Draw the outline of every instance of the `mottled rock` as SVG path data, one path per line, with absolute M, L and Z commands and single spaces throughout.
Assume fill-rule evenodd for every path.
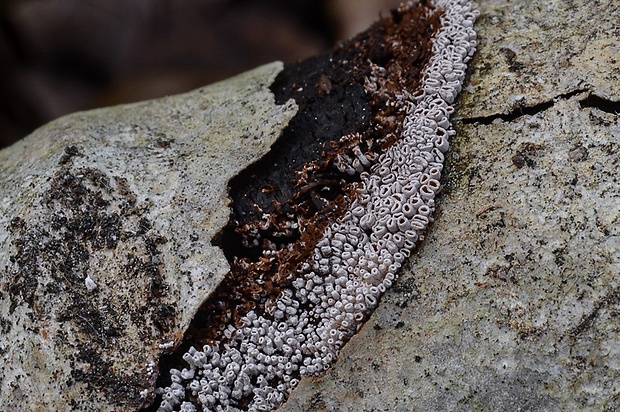
M 267 152 L 296 110 L 294 102 L 278 105 L 268 88 L 282 68 L 281 63 L 273 63 L 232 79 L 182 95 L 142 103 L 70 115 L 44 126 L 22 141 L 0 152 L 0 328 L 0 357 L 3 373 L 0 393 L 4 410 L 135 410 L 147 400 L 154 387 L 160 354 L 178 343 L 195 312 L 230 268 L 220 248 L 212 246 L 212 239 L 229 220 L 227 185 L 230 178 Z
M 411 2 L 327 54 L 286 67 L 272 87 L 278 102 L 293 98 L 300 108 L 268 155 L 231 181 L 232 212 L 229 235 L 222 244 L 232 270 L 193 321 L 180 349 L 161 363 L 170 365 L 169 373 L 161 372 L 154 407 L 159 411 L 269 411 L 277 409 L 302 378 L 321 375 L 335 360 L 344 344 L 359 330 L 374 308 L 432 219 L 449 136 L 453 135 L 448 118 L 453 111 L 451 105 L 465 78 L 466 64 L 474 53 L 476 35 L 472 27 L 477 15 L 467 0 L 453 0 L 419 4 Z
M 619 250 L 618 227 L 620 199 L 617 180 L 619 123 L 618 6 L 611 2 L 510 2 L 481 1 L 480 48 L 465 95 L 461 99 L 445 186 L 431 230 L 365 327 L 343 349 L 335 366 L 322 378 L 304 378 L 282 410 L 442 411 L 447 410 L 614 410 L 620 400 Z M 226 185 L 229 179 L 266 152 L 295 110 L 294 105 L 275 106 L 267 88 L 281 68 L 276 64 L 234 80 L 179 97 L 74 115 L 48 125 L 23 142 L 0 153 L 0 255 L 2 282 L 0 301 L 0 353 L 5 373 L 1 389 L 5 409 L 133 410 L 141 406 L 154 389 L 158 355 L 176 344 L 196 309 L 229 269 L 223 253 L 210 243 L 228 219 Z
M 477 30 L 481 44 L 472 64 L 474 71 L 457 108 L 456 136 L 453 140 L 445 189 L 440 197 L 435 223 L 369 321 L 341 352 L 337 364 L 322 378 L 303 380 L 280 411 L 411 411 L 616 410 L 620 402 L 620 275 L 620 190 L 618 182 L 620 123 L 619 6 L 613 2 L 529 2 L 481 1 Z

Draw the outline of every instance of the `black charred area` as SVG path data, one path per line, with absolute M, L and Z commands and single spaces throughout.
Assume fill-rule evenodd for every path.
M 165 371 L 183 364 L 182 355 L 192 346 L 200 349 L 206 344 L 223 341 L 222 330 L 229 324 L 238 325 L 240 319 L 251 309 L 262 315 L 265 303 L 276 299 L 282 289 L 290 284 L 301 264 L 309 259 L 329 222 L 343 216 L 356 194 L 355 190 L 361 180 L 359 167 L 354 173 L 341 169 L 342 159 L 356 159 L 355 149 L 373 161 L 398 139 L 405 114 L 403 107 L 396 108 L 386 104 L 398 94 L 413 95 L 419 89 L 420 75 L 430 57 L 432 35 L 439 29 L 441 12 L 421 5 L 402 11 L 398 11 L 374 24 L 366 31 L 339 46 L 332 52 L 285 67 L 270 87 L 279 105 L 292 98 L 300 108 L 268 153 L 229 182 L 232 207 L 229 224 L 214 240 L 214 244 L 222 248 L 231 265 L 231 272 L 196 314 L 180 346 L 172 354 L 161 356 L 160 370 Z M 168 386 L 167 376 L 161 376 L 157 386 Z M 377 86 L 369 89 L 367 78 L 375 78 Z
M 233 202 L 233 220 L 237 227 L 262 219 L 262 213 L 287 213 L 293 210 L 290 200 L 301 195 L 300 176 L 307 164 L 315 164 L 318 168 L 303 183 L 307 185 L 323 181 L 315 191 L 330 192 L 326 187 L 341 185 L 339 180 L 359 181 L 359 174 L 352 178 L 334 168 L 335 154 L 354 156 L 349 150 L 358 142 L 341 142 L 342 137 L 352 133 L 359 133 L 372 147 L 368 150 L 383 151 L 386 147 L 380 147 L 387 134 L 395 132 L 396 123 L 390 116 L 399 116 L 394 109 L 385 108 L 385 102 L 397 92 L 406 90 L 412 93 L 418 88 L 419 74 L 430 55 L 429 40 L 439 25 L 439 13 L 424 17 L 427 9 L 420 7 L 403 14 L 396 12 L 376 23 L 369 29 L 329 53 L 287 67 L 280 73 L 271 87 L 279 105 L 293 98 L 299 108 L 298 113 L 292 120 L 267 155 L 231 180 L 229 194 Z M 369 62 L 385 69 L 384 77 L 378 80 L 385 86 L 376 93 L 370 93 L 365 87 L 365 78 L 373 76 Z
M 229 194 L 233 202 L 233 215 L 237 226 L 260 220 L 263 213 L 274 213 L 278 203 L 283 213 L 293 212 L 290 201 L 300 190 L 296 182 L 305 165 L 314 162 L 329 162 L 330 143 L 334 143 L 347 134 L 366 130 L 370 127 L 372 112 L 362 77 L 352 78 L 354 68 L 355 50 L 343 49 L 337 59 L 330 54 L 315 57 L 298 64 L 286 67 L 277 78 L 271 88 L 279 105 L 292 98 L 299 107 L 298 114 L 294 117 L 267 155 L 231 180 Z M 334 180 L 334 186 L 340 186 L 340 179 L 347 179 L 342 173 L 325 165 L 313 180 Z M 316 191 L 328 193 L 325 185 Z

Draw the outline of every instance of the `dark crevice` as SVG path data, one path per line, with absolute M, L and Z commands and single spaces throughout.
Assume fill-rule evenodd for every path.
M 567 93 L 561 94 L 555 97 L 550 101 L 544 102 L 531 106 L 520 105 L 509 113 L 505 114 L 495 114 L 487 116 L 474 117 L 461 119 L 463 124 L 475 124 L 490 125 L 496 120 L 501 120 L 505 122 L 510 122 L 516 120 L 516 119 L 526 115 L 534 115 L 545 111 L 553 107 L 556 101 L 561 100 L 567 100 L 588 90 L 583 89 L 579 89 Z
M 583 316 L 580 322 L 568 331 L 565 335 L 572 339 L 577 339 L 593 327 L 601 310 L 612 306 L 620 304 L 620 288 L 614 288 L 605 296 L 599 301 L 595 302 L 593 310 L 589 313 Z
M 584 98 L 579 101 L 581 108 L 596 108 L 604 112 L 612 114 L 620 114 L 620 101 L 614 101 L 592 94 L 590 94 Z

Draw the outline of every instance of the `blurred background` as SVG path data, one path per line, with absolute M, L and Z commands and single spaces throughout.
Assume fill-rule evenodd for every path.
M 7 146 L 25 136 L 38 127 L 62 115 L 77 111 L 147 99 L 184 92 L 231 76 L 268 62 L 279 60 L 290 63 L 327 50 L 338 42 L 363 30 L 379 17 L 398 5 L 399 0 L 0 0 L 0 148 Z

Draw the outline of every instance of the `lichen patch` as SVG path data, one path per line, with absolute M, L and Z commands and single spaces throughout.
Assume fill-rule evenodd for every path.
M 70 115 L 52 122 L 11 147 L 0 151 L 0 330 L 0 360 L 4 373 L 0 386 L 0 399 L 8 410 L 134 410 L 150 401 L 158 371 L 157 358 L 180 342 L 192 316 L 230 269 L 221 249 L 211 244 L 213 238 L 226 224 L 228 216 L 226 185 L 230 178 L 266 152 L 297 109 L 292 100 L 277 106 L 269 87 L 283 66 L 277 61 L 223 82 L 178 96 Z
M 117 364 L 105 354 L 109 347 L 124 348 L 130 332 L 137 331 L 144 340 L 161 340 L 168 334 L 175 318 L 175 303 L 161 274 L 163 267 L 159 247 L 168 240 L 154 230 L 148 218 L 149 204 L 140 204 L 124 179 L 96 168 L 75 165 L 73 159 L 84 155 L 84 149 L 69 145 L 60 159 L 36 214 L 13 217 L 9 225 L 14 251 L 10 265 L 5 268 L 11 280 L 4 285 L 9 291 L 9 316 L 20 306 L 27 307 L 32 326 L 54 345 L 72 348 L 72 378 L 92 389 L 105 391 L 108 398 L 120 406 L 130 404 L 139 396 L 135 388 L 148 386 L 148 381 L 137 372 L 127 373 L 123 364 Z M 122 292 L 124 288 L 142 290 L 142 303 L 128 301 L 133 296 Z M 48 330 L 45 325 L 51 318 L 63 325 L 59 331 Z M 116 273 L 107 262 L 116 259 L 123 273 Z M 125 283 L 123 289 L 114 284 L 120 280 Z M 88 288 L 88 280 L 96 284 L 96 288 Z

